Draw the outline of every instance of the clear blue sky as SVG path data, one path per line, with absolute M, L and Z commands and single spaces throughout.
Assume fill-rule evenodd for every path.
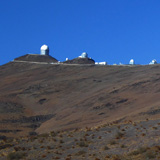
M 84 51 L 96 61 L 106 61 L 110 64 L 121 62 L 125 64 L 128 63 L 131 58 L 135 59 L 135 62 L 139 64 L 148 64 L 153 58 L 160 62 L 160 0 L 0 0 L 0 36 L 1 34 L 0 43 L 1 48 L 0 57 L 0 64 L 6 63 L 17 57 L 30 53 L 39 53 L 41 45 L 46 44 L 49 46 L 51 55 L 61 61 L 64 61 L 66 57 L 72 59 L 79 56 Z

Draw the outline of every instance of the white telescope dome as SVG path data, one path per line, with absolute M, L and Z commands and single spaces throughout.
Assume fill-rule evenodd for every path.
M 45 45 L 42 45 L 40 49 L 41 51 L 41 55 L 49 55 L 49 47 L 48 46 L 44 44 Z
M 155 58 L 154 60 L 153 60 L 148 64 L 157 64 L 157 62 Z
M 131 59 L 129 62 L 130 65 L 134 65 L 135 64 L 134 59 Z
M 48 46 L 44 44 L 44 45 L 41 46 L 41 50 L 48 50 L 50 48 Z
M 81 55 L 81 58 L 88 58 L 88 54 L 85 52 L 84 51 Z

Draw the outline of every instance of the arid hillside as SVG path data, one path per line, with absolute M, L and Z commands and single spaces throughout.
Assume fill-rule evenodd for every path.
M 50 64 L 36 64 L 20 62 L 11 62 L 0 67 L 0 135 L 12 137 L 35 134 L 35 132 L 42 133 L 61 130 L 65 131 L 78 128 L 93 127 L 110 123 L 118 123 L 130 121 L 154 120 L 159 119 L 160 115 L 160 65 L 134 66 L 107 66 L 85 65 Z

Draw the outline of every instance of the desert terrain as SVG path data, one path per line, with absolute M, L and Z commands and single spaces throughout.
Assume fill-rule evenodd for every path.
M 1 159 L 16 159 L 14 156 L 20 159 L 55 159 L 76 160 L 80 159 L 95 160 L 112 159 L 116 160 L 123 159 L 160 159 L 160 144 L 159 140 L 160 118 L 160 65 L 135 65 L 131 66 L 127 65 L 113 66 L 108 65 L 104 66 L 89 64 L 76 65 L 66 64 L 32 63 L 19 61 L 12 61 L 0 67 L 0 145 L 0 153 Z

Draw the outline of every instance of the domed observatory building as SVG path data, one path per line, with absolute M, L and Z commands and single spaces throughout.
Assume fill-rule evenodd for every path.
M 153 60 L 149 63 L 150 64 L 148 65 L 157 64 L 157 62 L 155 58 L 154 60 Z
M 88 54 L 85 52 L 84 52 L 81 54 L 82 55 L 78 57 L 82 58 L 88 58 Z
M 44 44 L 44 45 L 41 46 L 40 50 L 40 54 L 27 54 L 23 56 L 19 57 L 14 60 L 18 61 L 23 61 L 38 62 L 53 63 L 58 63 L 58 60 L 49 55 L 49 48 L 48 46 Z
M 40 54 L 43 55 L 49 55 L 49 47 L 48 46 L 44 44 L 44 45 L 41 46 L 40 50 Z
M 92 58 L 88 58 L 88 54 L 85 52 L 84 52 L 81 54 L 82 55 L 74 59 L 70 60 L 68 60 L 62 63 L 73 64 L 95 64 L 95 62 Z
M 135 65 L 134 59 L 132 59 L 129 61 L 129 65 Z

